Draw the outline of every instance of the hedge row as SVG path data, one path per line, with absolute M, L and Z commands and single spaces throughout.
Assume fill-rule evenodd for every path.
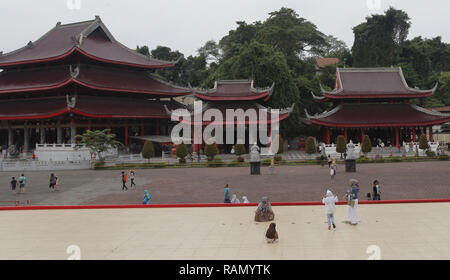
M 95 170 L 113 170 L 139 168 L 169 168 L 192 167 L 241 167 L 251 165 L 247 162 L 240 162 L 236 160 L 231 162 L 224 162 L 219 158 L 215 158 L 214 160 L 204 163 L 192 163 L 182 164 L 178 163 L 170 164 L 162 162 L 156 163 L 152 163 L 120 164 L 112 166 L 107 166 L 101 163 L 95 163 Z M 450 160 L 450 155 L 441 155 L 437 157 L 397 157 L 375 158 L 368 158 L 362 157 L 356 160 L 357 163 L 379 163 L 402 162 L 409 162 L 432 161 L 441 160 L 445 161 Z M 275 161 L 276 165 L 286 165 L 290 166 L 297 165 L 316 165 L 321 164 L 321 160 L 317 159 L 310 160 L 288 161 L 282 159 Z M 269 166 L 272 159 L 263 159 L 261 162 L 261 166 Z

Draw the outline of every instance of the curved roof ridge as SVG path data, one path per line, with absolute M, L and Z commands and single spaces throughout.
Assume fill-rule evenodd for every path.
M 418 106 L 414 104 L 410 104 L 411 107 L 423 113 L 424 113 L 437 116 L 446 117 L 450 117 L 450 114 L 442 113 L 437 111 L 429 110 L 425 108 Z

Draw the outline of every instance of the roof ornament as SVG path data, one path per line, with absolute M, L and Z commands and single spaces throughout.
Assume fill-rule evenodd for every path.
M 70 112 L 70 109 L 75 107 L 76 103 L 76 97 L 69 97 L 69 96 L 67 93 L 66 96 L 67 107 L 69 110 Z
M 61 23 L 59 20 L 56 24 L 57 28 L 58 27 L 62 24 Z
M 79 74 L 79 72 L 80 70 L 78 65 L 70 65 L 70 74 L 72 78 L 76 78 Z
M 32 41 L 29 41 L 27 45 L 27 46 L 31 48 L 32 47 L 34 46 Z

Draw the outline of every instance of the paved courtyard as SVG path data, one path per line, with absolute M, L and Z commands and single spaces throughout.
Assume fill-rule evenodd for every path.
M 328 231 L 323 206 L 279 206 L 273 207 L 280 239 L 277 244 L 267 244 L 263 238 L 269 223 L 257 223 L 253 221 L 255 207 L 170 208 L 112 209 L 0 211 L 0 218 L 5 226 L 0 228 L 0 259 L 66 259 L 77 255 L 82 259 L 367 259 L 372 257 L 384 259 L 450 259 L 450 203 L 421 203 L 419 204 L 397 204 L 359 205 L 358 210 L 359 224 L 355 226 L 344 223 L 347 210 L 345 205 L 337 206 L 336 219 L 337 230 Z
M 284 166 L 276 167 L 274 175 L 270 175 L 267 167 L 262 167 L 262 175 L 249 176 L 249 167 L 195 168 L 136 169 L 137 188 L 126 191 L 121 191 L 120 170 L 96 171 L 61 171 L 55 172 L 60 179 L 60 192 L 49 192 L 48 185 L 50 172 L 26 172 L 27 180 L 26 193 L 18 195 L 11 194 L 9 183 L 12 176 L 20 177 L 20 172 L 0 172 L 2 186 L 0 190 L 0 201 L 30 200 L 32 205 L 65 205 L 88 204 L 140 204 L 144 189 L 148 189 L 152 195 L 152 203 L 223 203 L 223 188 L 226 183 L 230 184 L 232 194 L 236 193 L 240 197 L 246 195 L 251 202 L 256 202 L 263 196 L 268 195 L 272 201 L 282 202 L 297 201 L 319 201 L 329 187 L 341 197 L 348 188 L 348 179 L 355 178 L 360 181 L 361 199 L 365 199 L 365 194 L 371 191 L 373 179 L 380 180 L 383 200 L 402 199 L 450 198 L 450 161 L 434 161 L 432 162 L 365 164 L 358 164 L 356 173 L 345 173 L 342 165 L 338 165 L 338 171 L 334 180 L 330 179 L 328 168 L 319 165 L 303 166 Z M 13 205 L 6 202 L 0 202 L 2 206 Z

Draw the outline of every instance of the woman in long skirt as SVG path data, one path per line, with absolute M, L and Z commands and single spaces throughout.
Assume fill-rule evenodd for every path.
M 357 214 L 358 200 L 359 186 L 359 182 L 355 179 L 350 179 L 349 183 L 350 187 L 350 188 L 345 196 L 348 202 L 348 213 L 347 222 L 353 225 L 359 224 L 358 223 L 358 218 Z

